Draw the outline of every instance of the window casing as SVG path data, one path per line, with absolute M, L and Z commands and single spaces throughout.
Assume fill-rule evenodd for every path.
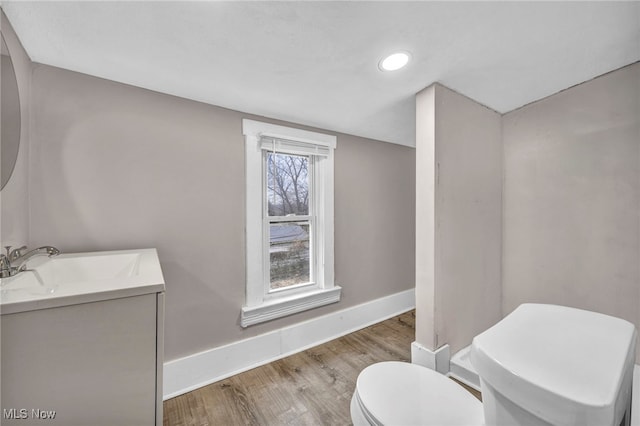
M 243 119 L 243 132 L 245 137 L 246 185 L 246 299 L 241 316 L 241 325 L 244 327 L 320 306 L 339 301 L 341 288 L 334 284 L 333 227 L 333 153 L 336 146 L 335 136 Z

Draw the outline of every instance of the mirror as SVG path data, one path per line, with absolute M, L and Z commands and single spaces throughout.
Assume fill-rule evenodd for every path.
M 17 81 L 15 72 L 8 48 L 2 35 L 0 82 L 1 80 L 0 95 L 1 100 L 0 111 L 0 128 L 1 132 L 0 147 L 0 166 L 1 182 L 0 189 L 4 188 L 12 174 L 18 154 L 21 134 L 21 112 Z

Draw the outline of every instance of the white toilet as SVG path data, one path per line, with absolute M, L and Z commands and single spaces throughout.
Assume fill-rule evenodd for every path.
M 486 425 L 546 425 L 617 426 L 630 423 L 631 394 L 637 333 L 633 324 L 621 319 L 593 312 L 560 306 L 539 304 L 523 304 L 494 326 L 474 338 L 471 349 L 471 361 L 480 376 Z
M 398 362 L 384 362 L 369 366 L 360 373 L 351 403 L 351 414 L 354 425 L 585 425 L 629 425 L 632 380 L 635 357 L 636 331 L 632 324 L 620 319 L 592 312 L 552 305 L 523 304 L 497 324 L 473 339 L 471 359 L 481 378 L 483 404 L 461 387 L 441 374 L 418 365 Z

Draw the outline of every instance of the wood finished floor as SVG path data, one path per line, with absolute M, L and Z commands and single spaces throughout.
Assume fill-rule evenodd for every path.
M 234 376 L 164 402 L 164 426 L 248 425 L 351 425 L 349 406 L 358 374 L 367 366 L 380 361 L 410 361 L 410 347 L 415 338 L 415 312 L 414 310 L 302 352 Z

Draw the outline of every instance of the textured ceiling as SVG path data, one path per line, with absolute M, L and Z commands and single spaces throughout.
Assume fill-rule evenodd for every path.
M 439 82 L 501 113 L 511 110 L 640 59 L 640 2 L 356 2 L 48 2 L 2 1 L 2 6 L 28 53 L 34 61 L 232 109 L 410 146 L 415 144 L 414 94 L 434 82 Z M 382 74 L 376 66 L 383 55 L 396 50 L 409 50 L 414 58 L 406 69 Z

